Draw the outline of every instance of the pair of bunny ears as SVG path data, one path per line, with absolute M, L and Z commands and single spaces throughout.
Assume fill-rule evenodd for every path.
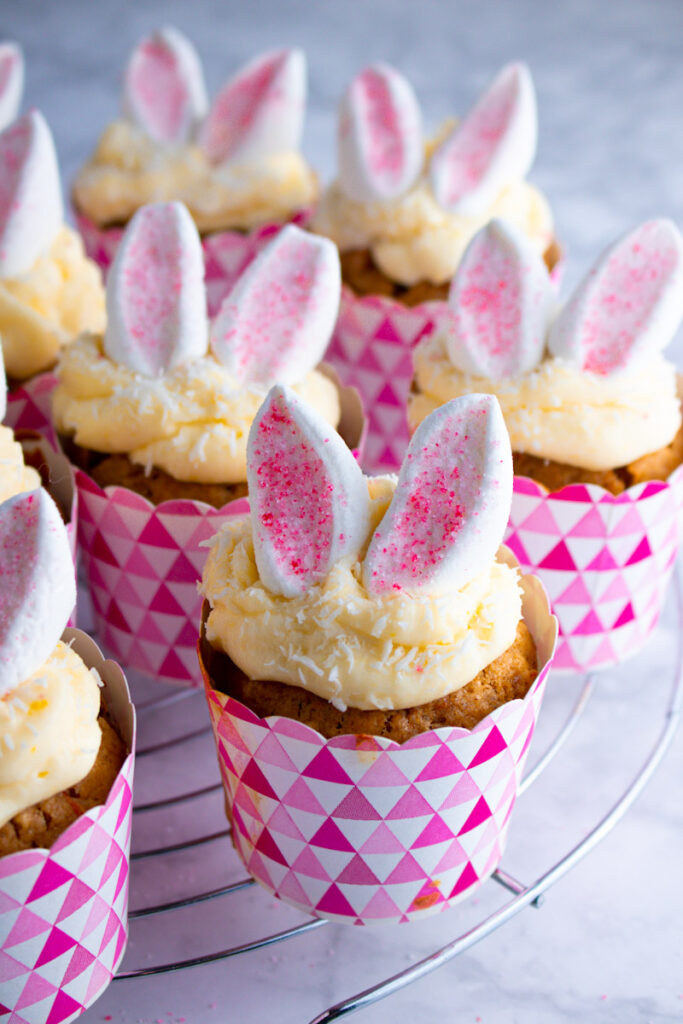
M 393 498 L 371 539 L 362 563 L 362 580 L 369 594 L 380 597 L 396 592 L 445 594 L 461 587 L 491 563 L 503 539 L 511 505 L 513 472 L 510 442 L 496 397 L 489 395 L 470 395 L 450 401 L 426 418 L 413 436 L 402 466 Z M 251 426 L 247 451 L 247 472 L 256 562 L 263 583 L 274 593 L 297 598 L 326 576 L 335 563 L 346 556 L 356 556 L 368 541 L 370 519 L 367 480 L 340 436 L 292 391 L 279 385 L 272 388 Z
M 478 215 L 489 207 L 508 183 L 525 177 L 534 161 L 537 142 L 537 113 L 534 87 L 528 67 L 522 63 L 511 63 L 502 69 L 474 106 L 438 146 L 431 158 L 428 172 L 433 192 L 439 204 L 450 212 L 465 215 Z M 353 79 L 342 101 L 338 125 L 339 179 L 342 189 L 353 199 L 364 202 L 395 199 L 412 186 L 421 173 L 424 161 L 424 145 L 419 104 L 411 85 L 399 72 L 384 63 L 366 69 Z
M 63 221 L 63 211 L 59 170 L 53 138 L 45 119 L 37 110 L 31 110 L 0 133 L 0 277 L 13 277 L 30 269 L 39 257 L 49 248 Z
M 0 505 L 0 698 L 34 673 L 51 653 L 65 628 L 76 600 L 75 573 L 65 526 L 55 503 L 46 491 L 41 488 L 11 497 Z
M 471 240 L 453 280 L 449 294 L 450 328 L 447 333 L 448 354 L 454 365 L 465 372 L 495 380 L 527 373 L 541 361 L 546 346 L 552 355 L 565 359 L 584 371 L 604 376 L 620 372 L 646 354 L 661 351 L 671 339 L 683 316 L 683 238 L 672 221 L 661 219 L 643 223 L 604 251 L 550 324 L 555 294 L 542 258 L 523 234 L 502 221 L 493 220 Z
M 306 62 L 304 53 L 297 49 L 282 49 L 262 54 L 240 69 L 222 88 L 209 108 L 200 59 L 192 43 L 174 27 L 163 27 L 139 43 L 129 59 L 124 78 L 124 112 L 152 138 L 162 144 L 182 144 L 197 138 L 207 157 L 214 164 L 254 160 L 278 152 L 298 149 L 301 141 L 306 99 Z
M 210 346 L 215 358 L 229 369 L 238 386 L 266 390 L 275 382 L 297 383 L 322 359 L 333 330 L 340 302 L 341 276 L 338 253 L 333 243 L 288 224 L 251 263 L 225 299 L 209 330 L 204 282 L 204 262 L 199 234 L 186 207 L 176 202 L 148 205 L 137 212 L 126 230 L 108 276 L 106 297 L 108 322 L 104 342 L 105 353 L 113 360 L 145 376 L 154 376 L 206 355 Z

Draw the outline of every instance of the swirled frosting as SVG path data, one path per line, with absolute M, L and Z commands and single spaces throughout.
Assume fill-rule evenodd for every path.
M 244 164 L 211 165 L 198 145 L 161 146 L 133 124 L 117 120 L 106 128 L 92 157 L 79 173 L 72 189 L 76 208 L 100 226 L 127 222 L 139 207 L 152 202 L 180 200 L 188 207 L 200 232 L 234 229 L 247 230 L 271 221 L 286 221 L 296 211 L 312 204 L 318 195 L 317 179 L 300 153 L 295 151 L 275 153 Z
M 69 227 L 63 225 L 48 251 L 40 257 L 29 271 L 14 278 L 0 279 L 0 331 L 6 370 L 9 377 L 22 380 L 52 366 L 61 348 L 84 330 L 104 330 L 105 318 L 104 294 L 99 268 L 86 257 L 80 237 Z
M 496 561 L 458 590 L 444 597 L 412 596 L 403 590 L 372 597 L 361 583 L 361 562 L 364 552 L 339 560 L 324 580 L 310 588 L 302 597 L 288 598 L 270 592 L 261 581 L 256 564 L 249 518 L 230 521 L 215 538 L 204 571 L 202 591 L 212 607 L 205 627 L 208 641 L 225 652 L 248 677 L 298 685 L 332 702 L 337 708 L 392 709 L 419 706 L 462 688 L 513 643 L 522 610 L 517 571 Z M 391 500 L 395 484 L 393 478 L 370 478 L 371 536 Z
M 86 776 L 94 764 L 100 744 L 101 734 L 97 719 L 100 707 L 98 680 L 69 645 L 59 642 L 49 658 L 25 681 L 0 700 L 0 828 L 20 811 L 74 785 Z
M 414 353 L 416 392 L 409 401 L 408 420 L 412 430 L 437 407 L 457 396 L 480 392 L 495 394 L 500 402 L 513 450 L 590 470 L 603 470 L 622 466 L 671 443 L 682 423 L 675 367 L 656 352 L 635 362 L 624 371 L 607 376 L 588 372 L 564 359 L 547 357 L 533 371 L 516 377 L 494 380 L 467 374 L 455 368 L 448 355 L 446 337 L 442 330 L 419 344 Z
M 354 249 L 370 249 L 375 264 L 391 279 L 407 287 L 424 280 L 439 285 L 451 279 L 470 240 L 491 218 L 502 218 L 520 228 L 533 242 L 541 255 L 553 241 L 553 221 L 547 201 L 535 187 L 523 181 L 510 182 L 488 209 L 476 217 L 450 213 L 438 204 L 424 171 L 417 183 L 399 198 L 378 202 L 359 202 L 348 197 L 336 181 L 322 195 L 312 223 L 313 230 L 334 240 L 342 252 Z M 426 163 L 435 145 L 445 132 L 427 146 Z
M 73 437 L 78 445 L 100 452 L 127 454 L 132 461 L 149 467 L 156 466 L 179 480 L 204 483 L 236 483 L 246 481 L 246 445 L 250 425 L 265 395 L 261 390 L 239 388 L 231 373 L 211 355 L 181 365 L 156 377 L 146 377 L 110 360 L 103 352 L 101 338 L 84 334 L 64 351 L 57 370 L 59 381 L 54 393 L 53 408 L 57 430 Z M 337 388 L 327 377 L 314 369 L 293 389 L 335 427 L 340 420 L 340 406 Z
M 0 425 L 0 503 L 17 494 L 37 488 L 41 486 L 40 477 L 36 470 L 24 464 L 23 452 L 21 446 L 14 438 L 13 432 L 10 428 Z

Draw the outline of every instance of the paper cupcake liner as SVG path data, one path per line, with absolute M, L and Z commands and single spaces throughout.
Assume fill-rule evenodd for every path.
M 131 753 L 127 756 L 104 805 L 91 809 L 75 821 L 49 849 L 30 849 L 0 858 L 0 1018 L 11 1024 L 64 1024 L 75 1019 L 98 998 L 110 982 L 122 958 L 127 940 L 127 911 L 134 755 L 135 716 L 124 676 L 116 663 L 105 661 L 95 643 L 80 631 L 67 630 L 63 637 L 90 667 L 95 667 L 103 680 L 105 703 Z
M 97 635 L 122 664 L 162 680 L 192 686 L 202 686 L 196 654 L 196 639 L 202 604 L 197 588 L 208 552 L 205 544 L 230 518 L 248 513 L 248 499 L 236 499 L 218 510 L 202 502 L 183 499 L 165 502 L 157 506 L 127 488 L 116 486 L 103 489 L 81 469 L 75 472 L 79 496 L 79 547 L 92 598 Z M 351 448 L 363 447 L 364 419 L 358 395 L 352 388 L 339 388 L 343 415 L 338 429 Z
M 58 441 L 52 418 L 52 395 L 58 379 L 51 373 L 45 373 L 32 378 L 16 389 L 7 393 L 7 408 L 4 423 L 15 431 L 33 431 L 47 438 L 54 447 L 58 448 Z
M 205 257 L 207 298 L 209 316 L 216 315 L 222 301 L 246 267 L 258 253 L 283 227 L 283 222 L 266 224 L 249 232 L 229 231 L 216 232 L 204 237 L 202 243 Z M 123 235 L 124 227 L 100 228 L 82 213 L 74 211 L 75 220 L 84 243 L 87 255 L 99 265 L 105 277 Z M 311 209 L 304 209 L 294 213 L 289 222 L 301 225 L 306 224 L 311 215 Z
M 412 350 L 418 342 L 432 333 L 448 314 L 448 304 L 443 301 L 432 301 L 409 307 L 384 296 L 358 296 L 344 286 L 337 325 L 325 358 L 337 371 L 342 381 L 358 389 L 368 414 L 368 434 L 364 467 L 369 472 L 398 472 L 410 439 L 406 411 L 413 375 Z M 558 288 L 565 264 L 562 258 L 551 271 L 551 278 Z
M 681 539 L 683 498 L 683 465 L 664 482 L 642 483 L 615 497 L 597 485 L 574 484 L 551 494 L 530 478 L 515 477 L 511 513 L 505 542 L 514 552 L 524 570 L 537 573 L 547 589 L 561 631 L 554 663 L 556 670 L 587 671 L 616 664 L 639 650 L 656 626 Z
M 541 583 L 533 577 L 524 578 L 523 615 L 536 641 L 541 671 L 526 697 L 500 706 L 471 730 L 444 727 L 420 734 L 401 745 L 385 738 L 351 734 L 327 740 L 308 726 L 278 715 L 262 720 L 241 703 L 213 689 L 205 675 L 205 687 L 235 846 L 249 873 L 273 895 L 317 917 L 356 924 L 399 923 L 435 913 L 469 896 L 500 864 L 510 820 L 551 663 L 557 628 Z

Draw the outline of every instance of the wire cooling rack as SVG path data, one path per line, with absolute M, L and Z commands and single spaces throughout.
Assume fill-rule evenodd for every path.
M 138 751 L 129 949 L 116 980 L 118 988 L 137 985 L 135 979 L 195 968 L 200 988 L 202 965 L 233 960 L 321 929 L 344 928 L 285 909 L 286 928 L 277 927 L 283 916 L 281 905 L 248 878 L 232 847 L 222 807 L 222 792 L 203 693 L 182 690 L 137 704 L 142 738 Z M 658 678 L 656 737 L 618 795 L 590 826 L 532 881 L 521 881 L 506 868 L 508 854 L 480 892 L 496 890 L 504 899 L 491 909 L 492 899 L 470 899 L 469 913 L 444 912 L 442 919 L 453 913 L 453 937 L 442 945 L 354 995 L 323 1010 L 308 1024 L 323 1024 L 364 1009 L 443 966 L 491 934 L 527 907 L 540 908 L 546 891 L 581 861 L 617 824 L 642 791 L 664 755 L 676 731 L 683 703 L 683 631 L 677 630 L 677 653 L 666 678 Z M 534 799 L 528 795 L 580 725 L 597 684 L 589 675 L 570 686 L 560 679 L 549 685 L 571 695 L 536 738 L 520 793 L 520 801 Z M 214 939 L 227 920 L 234 927 L 248 926 L 253 916 L 235 904 L 246 891 L 262 912 L 257 917 L 266 929 L 227 946 Z M 683 580 L 678 573 L 674 598 L 679 623 L 683 623 Z M 156 942 L 151 949 L 145 922 L 163 917 L 164 927 L 155 929 Z M 179 898 L 168 898 L 169 877 L 191 892 Z M 161 934 L 169 936 L 168 951 L 158 948 Z M 210 886 L 205 880 L 226 876 L 223 884 Z M 208 940 L 211 947 L 186 956 Z M 543 841 L 538 846 L 554 849 L 559 843 Z M 159 781 L 170 794 L 158 796 Z M 145 732 L 155 737 L 154 743 L 145 741 Z

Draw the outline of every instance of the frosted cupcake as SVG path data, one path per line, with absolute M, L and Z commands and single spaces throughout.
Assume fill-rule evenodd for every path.
M 215 233 L 249 232 L 291 220 L 316 201 L 318 181 L 300 152 L 306 100 L 306 61 L 302 50 L 282 49 L 259 55 L 229 78 L 209 108 L 200 60 L 191 42 L 176 29 L 167 26 L 141 41 L 132 53 L 124 76 L 123 115 L 106 128 L 93 154 L 75 180 L 71 197 L 88 250 L 104 267 L 109 264 L 120 237 L 120 230 L 140 207 L 153 202 L 179 200 L 187 206 L 202 236 L 215 237 L 207 249 L 210 278 L 216 289 L 224 278 L 223 294 L 252 251 L 229 233 L 219 245 Z
M 285 388 L 272 389 L 251 430 L 249 445 L 250 516 L 227 524 L 214 540 L 201 584 L 206 601 L 200 651 L 237 848 L 255 877 L 276 894 L 312 912 L 346 920 L 401 919 L 446 905 L 495 867 L 488 849 L 462 889 L 457 884 L 468 856 L 438 869 L 429 851 L 436 836 L 417 844 L 414 817 L 443 811 L 438 842 L 455 841 L 470 812 L 445 812 L 459 802 L 448 794 L 463 781 L 455 766 L 471 762 L 501 715 L 507 737 L 514 733 L 511 716 L 529 711 L 540 696 L 554 640 L 554 628 L 540 590 L 533 581 L 521 588 L 517 568 L 498 549 L 505 529 L 512 487 L 511 451 L 497 401 L 487 396 L 471 396 L 445 406 L 426 421 L 413 440 L 398 478 L 366 478 L 326 424 Z M 380 867 L 381 842 L 369 842 L 381 820 L 403 822 L 389 837 L 396 853 L 411 847 L 412 885 L 401 891 L 399 873 L 389 878 L 400 857 Z M 422 808 L 409 806 L 414 774 L 441 780 Z M 263 785 L 237 756 L 232 743 L 257 754 Z M 317 836 L 317 815 L 325 816 L 338 839 L 332 844 Z M 439 748 L 448 765 L 433 773 L 423 770 Z M 271 730 L 283 753 L 267 766 Z M 300 821 L 301 811 L 310 819 L 308 861 Z M 334 867 L 330 847 L 351 854 Z M 252 790 L 271 796 L 260 813 Z M 327 880 L 312 901 L 312 877 Z M 325 780 L 324 809 L 318 787 L 305 779 Z M 374 763 L 376 779 L 363 778 Z M 421 901 L 430 882 L 431 898 Z M 298 839 L 286 844 L 284 832 Z
M 104 326 L 104 296 L 98 267 L 85 257 L 80 237 L 64 223 L 59 174 L 53 140 L 49 129 L 40 112 L 31 111 L 0 133 L 0 329 L 7 375 L 11 384 L 22 381 L 53 366 L 61 350 L 82 330 L 102 330 Z
M 417 347 L 415 354 L 415 384 L 407 415 L 413 428 L 436 407 L 457 395 L 486 389 L 499 397 L 514 449 L 515 483 L 507 541 L 522 565 L 537 572 L 548 589 L 561 632 L 555 665 L 574 672 L 615 664 L 641 648 L 658 621 L 681 537 L 680 509 L 683 504 L 683 435 L 676 369 L 661 354 L 678 327 L 683 311 L 683 241 L 671 221 L 646 221 L 607 250 L 555 316 L 545 266 L 511 226 L 494 222 L 472 241 L 451 289 L 451 324 Z

